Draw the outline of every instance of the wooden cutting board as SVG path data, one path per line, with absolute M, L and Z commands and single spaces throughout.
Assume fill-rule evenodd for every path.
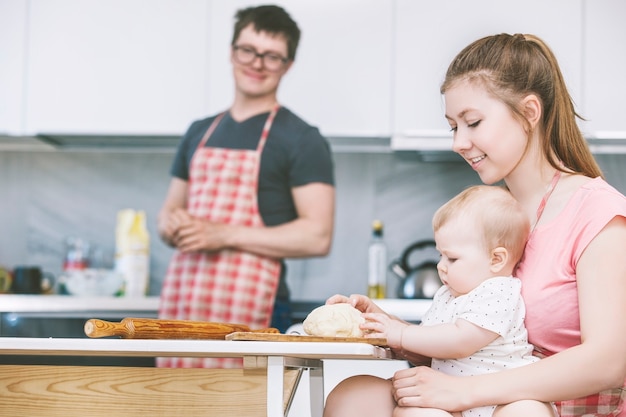
M 251 332 L 235 332 L 226 336 L 226 340 L 269 341 L 302 342 L 331 342 L 368 343 L 376 346 L 387 347 L 387 340 L 383 338 L 342 337 L 326 337 L 305 335 L 289 334 L 263 333 Z

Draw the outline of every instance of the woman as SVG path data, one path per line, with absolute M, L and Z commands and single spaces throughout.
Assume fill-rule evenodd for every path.
M 534 36 L 501 34 L 480 39 L 466 47 L 451 63 L 441 90 L 445 100 L 446 117 L 454 133 L 453 149 L 469 163 L 485 184 L 494 184 L 502 180 L 527 213 L 532 227 L 524 255 L 515 273 L 522 281 L 522 291 L 527 309 L 526 324 L 531 342 L 540 361 L 514 369 L 479 376 L 461 377 L 445 375 L 423 366 L 398 371 L 390 381 L 368 376 L 352 377 L 339 384 L 328 396 L 324 416 L 329 417 L 391 417 L 394 408 L 425 407 L 438 408 L 453 412 L 491 404 L 507 404 L 526 399 L 557 403 L 560 416 L 626 416 L 623 389 L 626 369 L 626 295 L 626 198 L 606 183 L 576 123 L 576 112 L 554 55 L 542 40 Z M 349 301 L 363 312 L 383 312 L 366 297 L 353 296 Z M 526 415 L 513 405 L 498 408 L 494 417 Z M 346 297 L 331 297 L 328 302 L 346 302 Z

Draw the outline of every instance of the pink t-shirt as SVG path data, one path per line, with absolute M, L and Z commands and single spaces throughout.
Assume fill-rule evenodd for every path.
M 599 177 L 588 182 L 577 191 L 560 214 L 553 220 L 536 228 L 528 241 L 523 258 L 515 274 L 522 282 L 522 293 L 527 309 L 525 322 L 528 332 L 529 342 L 535 346 L 536 350 L 546 355 L 550 355 L 581 343 L 576 270 L 577 263 L 587 246 L 610 221 L 617 216 L 626 217 L 626 197 L 612 187 Z M 620 415 L 626 414 L 625 409 Z
M 536 228 L 528 241 L 523 258 L 515 274 L 522 280 L 522 291 L 527 311 L 525 323 L 529 334 L 529 340 L 539 351 L 549 355 L 580 343 L 580 330 L 576 276 L 576 266 L 580 257 L 593 238 L 616 216 L 626 216 L 626 197 L 598 177 L 588 182 L 575 193 L 562 212 L 552 221 Z

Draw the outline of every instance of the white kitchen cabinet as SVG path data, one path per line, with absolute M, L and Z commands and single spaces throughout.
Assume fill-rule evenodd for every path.
M 94 0 L 30 0 L 27 51 L 27 129 L 32 133 L 131 134 L 182 134 L 192 119 L 205 113 L 207 40 L 208 0 L 110 0 L 105 2 Z
M 279 101 L 311 124 L 318 126 L 323 134 L 329 136 L 363 136 L 368 137 L 389 136 L 391 131 L 392 28 L 393 22 L 392 15 L 393 3 L 374 0 L 304 0 L 300 1 L 279 1 L 274 3 L 282 5 L 298 24 L 302 32 L 301 39 L 294 64 L 284 78 L 279 91 Z M 212 4 L 211 18 L 210 53 L 209 109 L 214 113 L 229 107 L 233 98 L 232 69 L 229 58 L 235 11 L 261 1 L 246 0 L 226 1 L 215 0 Z
M 23 130 L 24 108 L 24 65 L 26 30 L 26 18 L 27 4 L 26 0 L 0 0 L 0 134 L 19 135 Z
M 583 123 L 583 129 L 586 135 L 604 138 L 615 138 L 626 139 L 626 123 L 624 97 L 626 97 L 626 79 L 625 75 L 626 61 L 626 26 L 623 21 L 626 16 L 626 3 L 622 0 L 584 0 L 584 38 L 583 75 L 582 116 L 588 121 Z
M 456 54 L 473 41 L 483 36 L 505 32 L 510 33 L 533 33 L 545 40 L 555 53 L 563 71 L 565 79 L 576 102 L 580 102 L 582 83 L 581 51 L 582 37 L 582 0 L 555 0 L 547 2 L 540 0 L 530 0 L 523 2 L 508 0 L 476 0 L 469 2 L 461 0 L 434 1 L 395 0 L 395 10 L 394 109 L 392 148 L 412 148 L 411 139 L 415 138 L 423 148 L 448 148 L 450 141 L 444 138 L 451 137 L 448 125 L 444 117 L 444 106 L 439 90 L 449 64 Z

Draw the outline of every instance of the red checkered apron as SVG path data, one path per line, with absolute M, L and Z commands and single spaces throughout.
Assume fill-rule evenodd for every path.
M 626 398 L 626 386 L 614 389 L 606 390 L 596 394 L 578 399 L 555 402 L 555 405 L 560 417 L 614 417 L 621 416 L 624 409 L 624 401 Z M 533 354 L 540 358 L 544 358 L 553 354 L 535 349 Z
M 159 317 L 165 319 L 178 319 L 245 324 L 254 329 L 269 327 L 280 271 L 280 262 L 275 259 L 235 250 L 222 250 L 217 252 L 174 253 L 162 289 L 159 312 Z M 206 132 L 192 158 L 189 179 L 188 212 L 192 215 L 212 222 L 251 227 L 260 227 L 264 225 L 259 213 L 257 201 L 258 179 L 261 155 L 278 108 L 277 104 L 268 117 L 256 150 L 247 150 L 207 147 L 204 146 L 223 116 L 219 115 Z M 242 366 L 242 359 L 206 358 L 157 358 L 157 366 L 165 367 L 233 368 Z
M 606 390 L 594 395 L 578 399 L 558 402 L 556 404 L 560 417 L 579 417 L 583 416 L 588 417 L 613 417 L 620 416 L 624 406 L 625 391 L 623 387 L 618 389 Z

